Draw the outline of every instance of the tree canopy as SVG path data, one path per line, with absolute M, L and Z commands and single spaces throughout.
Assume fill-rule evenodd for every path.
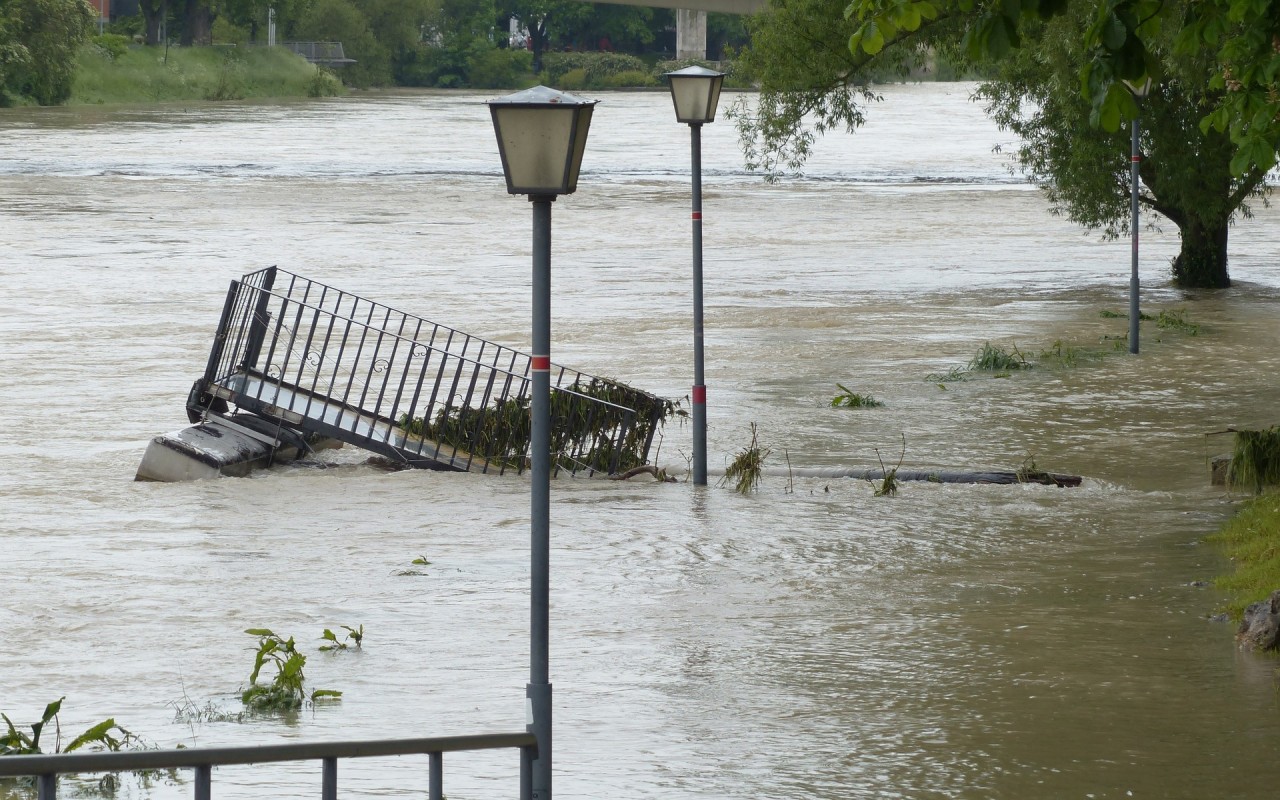
M 64 102 L 70 96 L 78 49 L 88 36 L 96 13 L 85 0 L 0 0 L 0 107 L 22 102 L 31 102 L 46 105 Z
M 749 164 L 774 172 L 802 166 L 816 135 L 836 127 L 857 128 L 874 93 L 867 86 L 871 76 L 923 67 L 941 57 L 989 76 L 979 92 L 993 118 L 1025 138 L 1016 158 L 1029 177 L 1045 186 L 1057 210 L 1113 236 L 1127 229 L 1125 209 L 1127 139 L 1116 131 L 1140 115 L 1149 119 L 1143 136 L 1145 203 L 1179 226 L 1184 247 L 1174 265 L 1174 281 L 1183 286 L 1226 286 L 1226 236 L 1230 220 L 1249 196 L 1265 191 L 1264 176 L 1280 148 L 1280 0 L 792 0 L 777 0 L 752 23 L 753 42 L 743 59 L 762 84 L 758 109 L 737 116 Z M 1125 81 L 1137 86 L 1149 78 L 1156 88 L 1141 109 Z

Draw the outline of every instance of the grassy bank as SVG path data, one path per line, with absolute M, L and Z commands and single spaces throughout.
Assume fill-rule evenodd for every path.
M 249 98 L 306 97 L 330 96 L 342 93 L 341 83 L 330 73 L 318 68 L 284 48 L 201 47 L 191 48 L 125 46 L 122 37 L 99 37 L 81 50 L 70 104 L 102 104 L 204 100 L 235 100 Z
M 1226 609 L 1236 619 L 1250 603 L 1265 599 L 1275 590 L 1280 588 L 1280 492 L 1273 491 L 1248 501 L 1219 533 L 1209 537 L 1209 541 L 1222 547 L 1235 566 L 1234 574 L 1220 577 L 1214 583 L 1230 596 Z

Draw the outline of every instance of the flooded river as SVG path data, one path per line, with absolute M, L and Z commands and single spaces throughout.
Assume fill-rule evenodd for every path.
M 769 185 L 743 171 L 731 123 L 704 128 L 707 343 L 711 468 L 722 468 L 757 428 L 776 472 L 750 497 L 717 486 L 561 480 L 552 489 L 552 678 L 556 693 L 556 791 L 560 798 L 1181 798 L 1274 796 L 1280 739 L 1275 660 L 1236 652 L 1230 626 L 1206 621 L 1221 599 L 1202 582 L 1227 568 L 1203 539 L 1232 512 L 1232 501 L 1208 485 L 1206 457 L 1227 448 L 1216 430 L 1274 424 L 1280 356 L 1280 211 L 1265 208 L 1232 229 L 1232 290 L 1184 293 L 1168 286 L 1175 230 L 1144 234 L 1143 310 L 1183 310 L 1200 335 L 1143 323 L 1142 354 L 944 384 L 930 377 L 966 363 L 986 341 L 1034 356 L 1055 344 L 1108 348 L 1128 323 L 1099 313 L 1126 310 L 1129 244 L 1102 241 L 1049 214 L 1041 195 L 1008 174 L 994 144 L 1011 145 L 956 85 L 890 87 L 862 133 L 823 140 L 805 178 Z M 527 671 L 528 487 L 526 478 L 375 470 L 354 450 L 325 454 L 326 465 L 271 469 L 243 479 L 156 485 L 131 481 L 148 438 L 185 426 L 185 394 L 203 368 L 229 280 L 272 264 L 515 347 L 528 348 L 530 204 L 506 194 L 483 95 L 390 92 L 291 104 L 3 111 L 0 124 L 0 711 L 26 723 L 64 694 L 63 739 L 108 716 L 160 747 L 435 735 L 521 728 Z M 578 193 L 554 204 L 553 358 L 678 398 L 691 384 L 687 127 L 676 124 L 665 92 L 601 94 Z M 252 664 L 250 626 L 298 637 L 314 686 L 344 690 L 343 701 L 290 719 L 175 723 L 175 705 L 235 709 Z M 1085 476 L 1081 489 L 904 484 L 897 498 L 878 497 L 864 480 L 787 478 L 785 467 L 868 467 L 902 458 L 903 468 L 1039 468 Z M 342 762 L 343 797 L 404 797 L 426 790 L 425 758 Z M 215 797 L 315 797 L 319 766 L 217 769 Z M 516 759 L 503 754 L 448 757 L 445 788 L 450 799 L 512 797 Z M 317 653 L 322 629 L 364 625 L 362 651 Z M 669 426 L 657 460 L 683 471 L 690 430 Z M 837 381 L 886 403 L 862 412 L 829 407 Z M 192 788 L 160 782 L 137 796 L 189 797 Z

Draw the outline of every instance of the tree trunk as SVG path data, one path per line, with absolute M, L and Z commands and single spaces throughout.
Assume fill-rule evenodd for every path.
M 139 7 L 144 19 L 145 35 L 145 43 L 150 46 L 160 45 L 162 23 L 167 13 L 167 3 L 163 0 L 140 0 Z
M 546 20 L 542 19 L 538 23 L 528 26 L 530 47 L 532 54 L 532 69 L 535 74 L 541 74 L 543 57 L 548 39 L 547 33 Z
M 211 44 L 211 31 L 212 17 L 208 2 L 204 0 L 186 0 L 183 31 L 180 42 L 184 46 Z
M 1179 225 L 1181 236 L 1181 251 L 1172 262 L 1173 284 L 1181 288 L 1225 288 L 1231 285 L 1228 270 L 1228 221 L 1224 219 L 1215 223 L 1210 223 L 1191 216 Z

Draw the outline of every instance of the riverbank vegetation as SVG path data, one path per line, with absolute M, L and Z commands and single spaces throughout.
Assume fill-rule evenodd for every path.
M 1232 517 L 1219 533 L 1209 537 L 1209 541 L 1220 546 L 1234 565 L 1233 573 L 1216 579 L 1216 586 L 1228 595 L 1225 610 L 1234 618 L 1239 620 L 1248 604 L 1265 599 L 1280 586 L 1280 492 L 1272 491 L 1250 500 Z
M 340 94 L 343 90 L 341 83 L 331 72 L 310 64 L 295 54 L 282 48 L 241 48 L 237 47 L 165 48 L 130 47 L 127 40 L 120 36 L 107 35 L 95 38 L 80 50 L 69 102 L 75 104 L 97 104 L 291 97 L 320 97 Z

